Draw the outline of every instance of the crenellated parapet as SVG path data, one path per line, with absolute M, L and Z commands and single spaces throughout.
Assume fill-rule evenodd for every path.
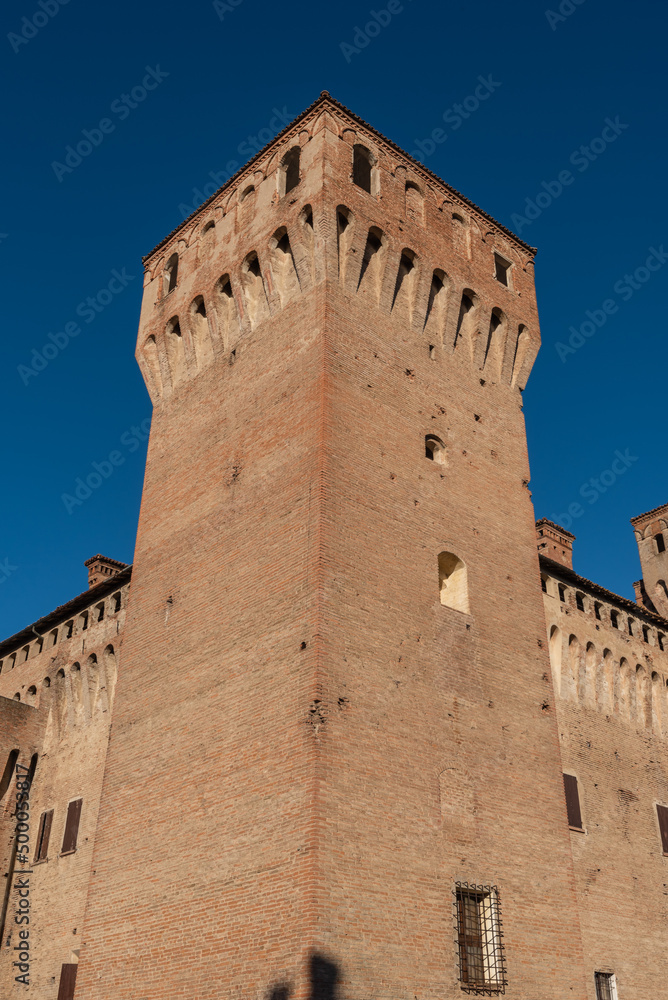
M 436 357 L 456 355 L 487 380 L 523 390 L 539 346 L 533 270 L 534 250 L 330 97 L 323 96 L 145 258 L 145 282 L 137 357 L 154 404 L 160 402 L 210 364 L 234 362 L 237 345 L 264 321 L 276 316 L 295 300 L 325 287 L 337 287 L 347 296 L 364 296 L 365 303 L 388 315 Z

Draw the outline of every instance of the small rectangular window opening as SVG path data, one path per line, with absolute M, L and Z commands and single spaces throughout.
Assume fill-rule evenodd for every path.
M 600 621 L 601 619 L 601 604 L 597 602 L 596 602 L 594 606 L 594 608 L 595 618 Z
M 563 778 L 569 828 L 570 827 L 577 830 L 583 830 L 582 822 L 577 778 L 572 775 L 564 773 Z
M 617 994 L 614 974 L 610 973 L 596 972 L 595 976 L 596 994 L 597 1000 L 617 1000 Z
M 585 610 L 584 605 L 584 599 L 582 593 L 576 593 L 576 605 L 578 610 L 583 611 Z
M 511 264 L 499 255 L 495 253 L 494 257 L 495 267 L 495 276 L 497 281 L 506 286 L 509 286 L 509 275 Z
M 564 586 L 562 585 L 558 585 L 559 594 L 559 598 L 561 602 L 565 602 L 566 600 L 566 590 Z
M 53 816 L 53 809 L 43 813 L 40 819 L 34 862 L 46 860 L 48 856 L 48 849 Z
M 500 916 L 498 892 L 495 886 L 480 886 L 457 882 L 455 890 L 456 922 L 458 943 L 459 980 L 465 987 L 486 992 L 502 993 L 507 982 L 501 941 Z
M 657 814 L 661 837 L 663 854 L 668 856 L 668 807 L 657 804 Z
M 547 582 L 545 578 L 546 577 L 541 577 L 541 580 L 542 592 L 547 593 Z
M 76 849 L 80 817 L 81 814 L 82 800 L 78 799 L 69 803 L 68 808 L 65 830 L 61 852 L 61 854 L 71 853 Z

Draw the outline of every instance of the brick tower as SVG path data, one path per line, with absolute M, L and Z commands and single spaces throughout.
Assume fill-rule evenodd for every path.
M 521 397 L 539 342 L 531 249 L 325 93 L 147 257 L 137 356 L 155 407 L 134 566 L 76 992 L 77 1000 L 420 998 L 461 997 L 462 990 L 529 1000 L 583 1000 L 587 997 L 537 557 Z

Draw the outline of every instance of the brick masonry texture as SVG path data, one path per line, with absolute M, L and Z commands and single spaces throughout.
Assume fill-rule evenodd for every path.
M 129 570 L 123 570 L 123 607 L 58 645 L 16 662 L 21 642 L 1 644 L 0 709 L 11 731 L 0 752 L 42 753 L 35 781 L 36 808 L 59 808 L 48 862 L 36 867 L 34 988 L 13 984 L 7 941 L 2 942 L 0 977 L 7 996 L 54 997 L 61 963 L 79 962 L 75 1000 L 420 998 L 461 997 L 454 896 L 457 881 L 498 887 L 508 996 L 514 1000 L 595 1000 L 594 970 L 616 972 L 621 1000 L 667 996 L 656 957 L 665 906 L 655 802 L 668 803 L 662 745 L 668 721 L 662 618 L 639 605 L 632 654 L 622 633 L 594 616 L 595 584 L 581 612 L 574 596 L 588 581 L 537 553 L 521 395 L 539 345 L 532 250 L 326 95 L 148 256 L 136 355 L 155 406 L 129 600 Z M 468 609 L 447 606 L 439 588 L 439 554 L 448 552 L 465 564 Z M 85 799 L 77 855 L 57 858 L 67 801 Z M 586 832 L 568 830 L 562 771 L 578 776 Z M 357 143 L 370 152 L 369 192 L 351 181 Z M 299 148 L 299 184 L 289 189 L 285 153 Z M 586 643 L 592 633 L 603 664 L 603 627 L 612 653 L 598 671 Z M 49 672 L 53 681 L 31 708 L 27 690 Z M 5 800 L 1 849 L 10 846 L 14 824 Z M 91 608 L 97 591 L 113 595 L 113 579 L 90 589 Z M 643 948 L 634 950 L 630 927 L 644 928 Z M 438 461 L 426 457 L 427 437 L 438 440 Z M 498 280 L 498 258 L 511 270 L 507 286 Z M 611 608 L 630 605 L 608 594 Z

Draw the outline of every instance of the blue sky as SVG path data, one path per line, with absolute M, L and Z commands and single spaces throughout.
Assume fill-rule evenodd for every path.
M 298 0 L 280 5 L 245 0 L 84 4 L 82 0 L 6 0 L 2 11 L 4 144 L 0 243 L 5 309 L 1 359 L 4 475 L 0 548 L 0 634 L 7 636 L 86 588 L 83 560 L 98 552 L 131 562 L 139 507 L 150 404 L 133 357 L 142 288 L 141 257 L 178 224 L 207 184 L 243 164 L 279 116 L 295 117 L 325 89 L 408 151 L 422 150 L 426 165 L 539 250 L 536 271 L 543 346 L 524 396 L 536 516 L 563 517 L 572 507 L 576 570 L 627 597 L 640 573 L 629 517 L 668 501 L 665 467 L 665 359 L 666 227 L 665 4 L 642 0 L 631 6 L 612 0 L 497 3 L 455 0 L 449 5 L 422 0 L 316 5 Z M 115 451 L 119 462 L 84 502 L 69 509 L 61 498 Z M 65 152 L 84 138 L 87 129 L 92 151 L 78 163 Z M 489 97 L 472 110 L 480 77 L 493 83 Z

